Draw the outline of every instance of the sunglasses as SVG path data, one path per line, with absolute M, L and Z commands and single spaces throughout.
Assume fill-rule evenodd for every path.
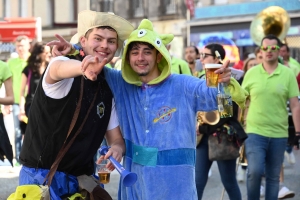
M 213 56 L 214 58 L 214 55 L 212 54 L 204 53 L 200 53 L 200 58 L 203 59 L 204 59 L 209 56 Z
M 265 51 L 271 50 L 272 51 L 276 51 L 280 49 L 280 47 L 276 45 L 271 45 L 273 46 L 261 46 L 260 48 L 261 50 L 267 52 Z

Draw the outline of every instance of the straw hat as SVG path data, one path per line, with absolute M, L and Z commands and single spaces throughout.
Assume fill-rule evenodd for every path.
M 134 29 L 133 25 L 128 21 L 121 17 L 114 14 L 115 13 L 107 12 L 97 12 L 89 10 L 85 10 L 78 13 L 78 22 L 77 33 L 71 38 L 70 42 L 74 44 L 78 43 L 80 40 L 80 38 L 86 34 L 88 30 L 98 27 L 103 26 L 108 26 L 112 28 L 117 31 L 118 37 L 118 49 L 115 55 L 119 55 L 123 46 L 123 42 L 128 38 L 130 34 Z

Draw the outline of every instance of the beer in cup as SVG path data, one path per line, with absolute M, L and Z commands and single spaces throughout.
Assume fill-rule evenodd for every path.
M 100 183 L 105 184 L 109 183 L 110 181 L 110 174 L 111 172 L 106 166 L 108 162 L 108 160 L 104 160 L 99 164 L 96 163 L 97 169 L 97 171 L 99 178 Z
M 206 81 L 207 86 L 210 87 L 216 87 L 218 86 L 218 82 L 219 74 L 214 73 L 214 72 L 222 67 L 222 64 L 205 64 Z

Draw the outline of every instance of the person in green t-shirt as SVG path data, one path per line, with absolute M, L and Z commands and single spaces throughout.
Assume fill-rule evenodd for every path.
M 170 54 L 171 56 L 171 73 L 177 74 L 181 74 L 192 75 L 187 62 Z M 170 52 L 171 46 L 171 44 L 167 44 L 169 45 L 166 45 L 167 50 Z
M 29 39 L 27 36 L 21 35 L 16 38 L 15 47 L 19 57 L 10 59 L 7 62 L 9 68 L 12 73 L 13 81 L 14 103 L 12 106 L 15 134 L 15 142 L 14 146 L 15 150 L 15 157 L 18 163 L 19 161 L 19 155 L 21 150 L 22 136 L 21 130 L 20 127 L 20 122 L 18 117 L 20 112 L 19 104 L 20 98 L 20 91 L 22 72 L 25 67 L 27 64 L 27 60 L 30 54 L 29 50 L 30 48 L 30 44 Z M 12 110 L 7 108 L 6 108 L 7 111 Z
M 205 72 L 203 69 L 201 61 L 199 60 L 200 58 L 200 56 L 198 48 L 195 46 L 187 46 L 185 49 L 185 59 L 188 63 L 188 65 L 193 76 L 197 77 L 201 77 Z
M 0 97 L 0 104 L 3 105 L 9 105 L 13 104 L 14 100 L 12 84 L 12 75 L 6 63 L 2 61 L 0 61 L 0 88 L 4 82 L 5 92 L 6 93 L 5 97 Z M 13 158 L 13 150 L 9 140 L 5 125 L 4 124 L 3 115 L 0 108 L 0 136 L 1 140 L 0 147 L 0 158 L 4 156 L 9 160 L 12 166 L 13 166 L 12 160 Z
M 287 44 L 283 44 L 280 48 L 280 55 L 282 58 L 284 65 L 290 68 L 294 73 L 296 77 L 297 77 L 300 71 L 300 64 L 294 59 L 290 57 L 290 50 Z
M 300 135 L 300 106 L 298 100 L 299 91 L 296 79 L 292 70 L 283 65 L 278 62 L 279 50 L 281 43 L 279 39 L 273 35 L 267 35 L 262 39 L 261 46 L 261 51 L 263 62 L 255 67 L 251 68 L 246 74 L 242 83 L 242 87 L 249 92 L 250 98 L 250 105 L 248 110 L 246 131 L 248 134 L 248 138 L 245 142 L 246 155 L 248 162 L 247 189 L 248 199 L 260 199 L 260 188 L 262 175 L 265 174 L 266 180 L 266 188 L 265 199 L 278 199 L 279 185 L 279 176 L 284 156 L 285 149 L 287 144 L 288 132 L 288 113 L 286 107 L 287 100 L 289 101 L 295 127 L 296 133 Z

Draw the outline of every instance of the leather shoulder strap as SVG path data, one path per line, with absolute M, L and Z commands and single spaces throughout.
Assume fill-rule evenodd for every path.
M 59 152 L 46 177 L 44 181 L 44 185 L 47 180 L 49 180 L 48 181 L 47 185 L 50 187 L 53 178 L 56 172 L 60 162 L 68 150 L 71 146 L 77 136 L 81 131 L 84 125 L 93 106 L 97 96 L 98 92 L 100 88 L 100 83 L 97 89 L 92 102 L 82 123 L 78 130 L 77 130 L 75 134 L 69 142 L 67 144 L 67 139 L 69 136 L 71 132 L 74 127 L 78 117 L 80 111 L 83 93 L 83 88 L 84 80 L 82 76 L 81 81 L 80 96 L 71 122 L 67 136 L 64 143 Z

